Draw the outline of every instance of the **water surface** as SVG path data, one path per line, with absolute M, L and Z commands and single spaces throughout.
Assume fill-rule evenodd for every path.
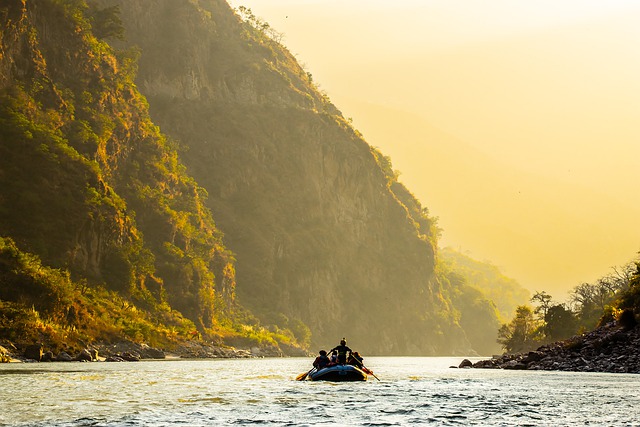
M 639 375 L 456 369 L 448 368 L 460 362 L 461 358 L 366 358 L 365 363 L 381 379 L 360 383 L 297 382 L 293 378 L 309 369 L 312 358 L 273 359 L 149 361 L 137 363 L 78 363 L 0 364 L 0 426 L 149 426 L 226 426 L 249 425 L 315 426 L 332 425 L 375 426 L 433 425 L 530 426 L 574 426 L 579 425 L 640 426 L 640 379 Z

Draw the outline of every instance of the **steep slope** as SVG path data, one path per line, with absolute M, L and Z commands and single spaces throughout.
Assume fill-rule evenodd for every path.
M 447 293 L 435 272 L 436 228 L 426 209 L 397 181 L 389 160 L 368 145 L 318 89 L 289 52 L 269 36 L 274 34 L 264 22 L 246 12 L 243 22 L 223 0 L 143 0 L 134 2 L 99 0 L 101 7 L 119 6 L 126 31 L 126 46 L 136 45 L 141 51 L 137 84 L 150 103 L 151 116 L 158 125 L 181 144 L 181 154 L 190 172 L 209 194 L 208 203 L 225 235 L 225 240 L 237 256 L 237 292 L 240 299 L 266 323 L 287 326 L 301 322 L 310 327 L 315 345 L 328 346 L 345 335 L 357 349 L 376 354 L 446 354 L 469 351 L 469 344 L 458 324 Z
M 449 247 L 440 249 L 439 253 L 441 260 L 448 264 L 450 269 L 463 277 L 468 285 L 477 289 L 483 293 L 489 300 L 493 301 L 499 313 L 499 320 L 505 322 L 513 317 L 517 307 L 528 303 L 531 297 L 530 292 L 524 288 L 514 279 L 505 276 L 498 267 L 487 262 L 480 262 Z
M 166 325 L 181 317 L 171 309 L 180 310 L 206 336 L 234 335 L 229 322 L 236 313 L 234 260 L 203 201 L 207 193 L 186 173 L 174 147 L 149 119 L 148 105 L 131 80 L 136 67 L 135 50 L 117 52 L 93 35 L 92 26 L 103 36 L 118 34 L 117 18 L 111 13 L 87 8 L 83 1 L 51 0 L 13 0 L 0 5 L 0 235 L 13 239 L 5 244 L 12 261 L 0 266 L 11 280 L 0 281 L 0 299 L 26 307 L 47 298 L 47 289 L 54 286 L 63 296 L 64 304 L 47 314 L 55 320 L 66 315 L 79 297 L 72 288 L 98 287 L 104 284 L 135 309 L 147 310 L 155 325 Z M 49 274 L 50 279 L 36 280 L 32 271 L 16 272 L 17 259 L 26 256 L 21 250 L 41 258 L 42 265 L 70 271 L 71 279 Z M 129 337 L 139 341 L 149 338 L 144 332 Z M 115 328 L 119 316 L 112 312 Z M 237 332 L 244 329 L 236 323 Z M 64 327 L 77 327 L 64 322 Z M 122 324 L 113 330 L 123 330 Z

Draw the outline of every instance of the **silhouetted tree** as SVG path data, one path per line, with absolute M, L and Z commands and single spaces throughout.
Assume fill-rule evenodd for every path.
M 503 324 L 500 328 L 498 334 L 499 337 L 497 341 L 501 344 L 507 353 L 514 353 L 532 350 L 536 348 L 540 342 L 538 338 L 539 322 L 535 319 L 531 308 L 525 305 L 516 307 L 516 315 L 512 321 L 507 324 Z
M 568 338 L 576 334 L 578 325 L 574 313 L 563 304 L 559 304 L 549 307 L 544 317 L 545 324 L 544 329 L 545 335 L 551 342 Z

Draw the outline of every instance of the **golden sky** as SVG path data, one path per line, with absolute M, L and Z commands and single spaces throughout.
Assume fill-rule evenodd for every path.
M 364 135 L 368 142 L 390 155 L 403 183 L 428 207 L 444 230 L 441 245 L 450 245 L 478 259 L 491 261 L 531 290 L 545 290 L 561 300 L 570 288 L 609 273 L 611 267 L 629 262 L 640 249 L 640 199 L 637 189 L 640 179 L 640 2 L 633 0 L 339 0 L 231 0 L 231 6 L 244 5 L 284 34 L 283 43 L 294 53 L 324 91 Z

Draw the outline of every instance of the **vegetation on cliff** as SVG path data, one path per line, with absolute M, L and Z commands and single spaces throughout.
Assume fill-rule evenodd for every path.
M 520 285 L 515 279 L 505 276 L 498 267 L 488 262 L 484 262 L 476 260 L 471 257 L 449 247 L 445 247 L 438 252 L 444 263 L 450 266 L 450 269 L 463 276 L 469 285 L 481 291 L 488 299 L 494 303 L 498 312 L 500 321 L 504 321 L 513 317 L 518 306 L 529 300 L 531 296 L 529 291 Z
M 0 339 L 8 340 L 20 346 L 37 342 L 46 343 L 49 349 L 56 354 L 60 351 L 77 352 L 89 343 L 129 340 L 163 348 L 170 348 L 191 337 L 196 330 L 194 323 L 170 308 L 168 304 L 159 304 L 152 310 L 140 310 L 130 300 L 119 293 L 100 285 L 89 285 L 86 280 L 72 281 L 67 271 L 44 266 L 37 256 L 20 251 L 11 239 L 0 239 L 0 326 Z
M 243 325 L 243 320 L 253 321 L 235 301 L 234 257 L 222 242 L 222 236 L 203 201 L 207 195 L 186 172 L 171 141 L 149 119 L 147 102 L 135 88 L 136 50 L 116 51 L 95 36 L 108 37 L 121 35 L 116 8 L 90 9 L 83 1 L 47 0 L 14 1 L 2 6 L 0 80 L 0 235 L 13 240 L 3 240 L 3 253 L 10 258 L 1 267 L 8 280 L 1 281 L 3 319 L 23 318 L 32 325 L 40 318 L 54 330 L 68 327 L 78 331 L 75 342 L 118 335 L 151 342 L 168 342 L 175 338 L 177 327 L 200 331 L 208 339 L 247 337 L 249 342 L 297 344 L 291 333 Z M 151 325 L 134 333 L 118 323 L 125 312 L 117 300 Z M 63 322 L 69 312 L 86 313 L 84 319 L 103 319 L 104 325 L 96 320 L 94 332 L 87 325 Z M 62 333 L 35 333 L 39 339 L 62 339 Z M 25 333 L 15 338 L 24 343 L 35 337 Z M 38 301 L 50 295 L 55 301 Z M 94 315 L 96 310 L 109 314 Z

